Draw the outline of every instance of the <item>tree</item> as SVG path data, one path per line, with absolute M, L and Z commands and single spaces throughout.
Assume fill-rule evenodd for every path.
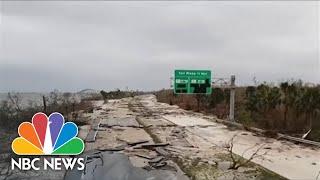
M 276 108 L 281 102 L 281 98 L 280 100 L 281 95 L 280 90 L 278 87 L 271 87 L 268 85 L 264 83 L 265 84 L 261 84 L 255 88 L 256 87 L 248 87 L 246 90 L 247 101 L 246 102 L 246 109 L 252 112 L 256 112 L 257 114 L 261 114 L 264 118 L 263 122 L 267 122 L 267 120 L 268 112 L 273 109 L 277 109 Z
M 217 104 L 221 103 L 225 100 L 225 96 L 224 91 L 220 88 L 215 88 L 213 93 L 211 94 L 210 98 L 207 98 L 209 102 L 208 104 L 213 108 L 216 107 Z
M 204 94 L 196 94 L 197 106 L 197 112 L 200 112 L 200 106 L 201 102 L 205 100 L 206 99 L 206 95 Z
M 316 110 L 320 102 L 320 92 L 318 88 L 314 87 L 310 88 L 306 88 L 305 92 L 302 97 L 302 102 L 304 106 L 303 105 L 303 110 L 306 115 L 306 123 L 310 125 L 309 126 L 310 130 L 312 127 L 312 120 L 315 116 L 316 114 Z
M 258 101 L 256 94 L 256 87 L 252 86 L 248 86 L 246 89 L 246 100 L 247 98 L 245 105 L 247 110 L 251 111 L 252 112 L 257 112 L 258 110 L 256 105 L 257 103 L 257 99 Z
M 60 99 L 59 95 L 60 93 L 56 88 L 54 91 L 50 92 L 49 98 L 50 102 L 50 105 L 54 107 L 56 107 L 59 103 Z
M 298 96 L 299 98 L 300 91 L 299 93 L 299 88 L 300 90 L 302 85 L 300 81 L 295 82 L 290 84 L 289 85 L 287 89 L 286 99 L 285 103 L 287 107 L 286 111 L 287 110 L 288 112 L 288 109 L 295 109 L 297 117 L 299 116 L 299 111 L 295 108 Z M 293 125 L 296 130 L 297 119 L 298 118 L 294 118 L 294 125 Z M 287 121 L 287 116 L 285 120 Z
M 71 103 L 71 101 L 72 93 L 68 92 L 66 92 L 62 94 L 62 106 L 64 106 L 65 111 L 65 115 L 67 119 L 69 119 L 68 114 L 69 116 L 69 107 Z
M 14 106 L 16 110 L 16 111 L 21 112 L 21 110 L 22 110 L 20 106 L 21 106 L 22 97 L 21 96 L 19 93 L 10 93 L 9 91 L 8 96 L 8 98 L 10 101 L 13 107 Z
M 263 115 L 267 115 L 265 114 L 271 109 L 276 108 L 276 106 L 280 104 L 280 95 L 281 97 L 280 91 L 278 87 L 272 87 L 272 88 L 265 84 L 261 84 L 255 89 L 251 87 L 247 89 L 246 93 L 248 97 L 247 105 L 248 109 L 252 110 L 253 111 L 257 111 L 263 113 Z
M 269 89 L 267 96 L 267 100 L 268 110 L 273 109 L 275 109 L 281 102 L 281 98 L 280 100 L 281 95 L 280 90 L 278 87 L 273 87 Z
M 283 118 L 284 128 L 287 120 L 287 115 L 290 103 L 289 102 L 289 98 L 288 100 L 289 96 L 288 94 L 289 88 L 289 84 L 288 82 L 284 82 L 280 84 L 280 88 L 282 92 L 283 95 L 282 96 L 281 102 L 284 106 L 284 120 Z
M 108 98 L 108 93 L 103 90 L 101 90 L 100 93 L 102 95 L 104 102 L 107 102 Z

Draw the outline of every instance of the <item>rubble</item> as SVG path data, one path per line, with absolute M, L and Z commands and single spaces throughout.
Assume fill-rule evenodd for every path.
M 145 168 L 137 167 L 133 166 L 129 159 L 126 155 L 118 153 L 102 152 L 104 153 L 96 154 L 91 156 L 91 160 L 86 162 L 86 167 L 83 171 L 79 171 L 75 169 L 67 172 L 64 179 L 67 180 L 85 180 L 89 179 L 94 180 L 99 180 L 103 179 L 112 180 L 126 179 L 135 180 L 153 179 L 158 180 L 186 180 L 186 177 L 179 175 L 175 171 L 163 170 L 155 170 L 151 169 L 147 170 Z M 90 153 L 88 156 L 90 157 Z
M 169 143 L 155 143 L 153 140 L 145 130 L 148 126 L 141 125 L 136 119 L 138 118 L 136 113 L 129 110 L 128 105 L 129 101 L 117 101 L 117 103 L 110 103 L 104 104 L 102 108 L 98 110 L 101 112 L 98 114 L 93 113 L 96 119 L 101 119 L 100 125 L 90 129 L 94 129 L 96 134 L 95 141 L 86 141 L 86 152 L 103 153 L 103 156 L 109 156 L 110 153 L 117 154 L 121 154 L 127 157 L 129 162 L 131 165 L 126 164 L 126 168 L 130 167 L 129 169 L 141 168 L 147 172 L 143 176 L 151 172 L 159 173 L 163 171 L 171 175 L 168 178 L 166 175 L 156 176 L 155 178 L 160 180 L 170 178 L 168 179 L 186 180 L 188 179 L 175 163 L 171 160 L 164 157 L 170 154 L 163 148 L 169 146 Z M 92 157 L 98 161 L 99 157 L 96 154 Z M 102 113 L 102 111 L 108 109 L 108 114 Z M 109 177 L 114 175 L 104 172 Z M 149 116 L 151 113 L 145 113 L 144 116 Z M 96 168 L 95 173 L 100 173 L 96 170 L 101 171 Z M 93 136 L 89 132 L 88 137 Z M 89 164 L 87 168 L 93 167 Z M 111 166 L 118 166 L 116 163 Z M 93 163 L 92 158 L 89 163 Z M 121 157 L 119 161 L 124 160 Z M 172 125 L 172 123 L 168 123 L 168 125 Z
M 95 119 L 91 127 L 91 129 L 88 134 L 85 140 L 85 142 L 95 142 L 97 133 L 98 130 L 101 122 L 100 119 Z
M 125 127 L 132 127 L 139 128 L 141 127 L 139 123 L 136 121 L 134 116 L 130 116 L 128 117 L 112 118 L 108 118 L 103 120 L 100 126 L 101 127 L 105 127 L 109 128 L 114 126 Z

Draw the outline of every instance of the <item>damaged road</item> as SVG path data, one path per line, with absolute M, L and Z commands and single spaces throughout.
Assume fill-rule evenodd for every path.
M 269 138 L 259 134 L 227 126 L 213 116 L 209 116 L 181 109 L 179 107 L 157 102 L 155 95 L 145 95 L 117 100 L 109 100 L 106 104 L 102 101 L 93 101 L 93 111 L 82 113 L 80 118 L 85 121 L 79 127 L 79 137 L 85 140 L 85 150 L 82 155 L 85 159 L 86 168 L 82 171 L 75 170 L 69 171 L 12 171 L 2 168 L 0 178 L 13 179 L 61 179 L 72 180 L 76 179 L 91 180 L 95 179 L 122 180 L 148 179 L 163 180 L 175 180 L 236 179 L 316 179 L 320 170 L 320 150 L 316 147 L 293 143 L 286 140 Z M 2 167 L 7 167 L 7 163 L 0 163 Z
M 148 126 L 148 130 L 162 142 L 169 142 L 171 146 L 165 148 L 173 154 L 176 154 L 183 161 L 187 158 L 198 159 L 202 165 L 214 164 L 217 169 L 216 173 L 213 175 L 214 179 L 225 177 L 225 179 L 231 179 L 235 177 L 239 179 L 244 179 L 262 177 L 266 177 L 274 179 L 280 178 L 297 179 L 316 179 L 320 170 L 320 150 L 318 147 L 308 146 L 301 144 L 295 144 L 286 140 L 269 138 L 262 135 L 228 126 L 221 124 L 217 118 L 212 116 L 206 116 L 202 114 L 183 110 L 175 106 L 157 102 L 155 96 L 150 95 L 136 97 L 132 102 L 134 105 L 132 109 L 137 112 L 142 112 L 143 115 L 137 117 L 140 122 Z M 232 139 L 232 150 L 233 154 L 249 159 L 254 155 L 251 165 L 234 170 L 230 170 L 230 152 L 226 149 L 230 149 L 230 142 Z M 196 173 L 190 174 L 203 177 L 198 169 Z M 158 127 L 158 124 L 168 124 L 169 126 Z M 254 170 L 256 174 L 251 174 Z
M 80 128 L 80 133 L 86 140 L 86 146 L 85 153 L 90 160 L 86 162 L 87 166 L 85 171 L 76 173 L 68 172 L 64 179 L 74 179 L 79 176 L 83 179 L 100 179 L 97 177 L 105 177 L 109 179 L 120 177 L 124 179 L 146 179 L 150 178 L 157 179 L 185 180 L 192 179 L 316 179 L 320 169 L 320 150 L 315 147 L 307 147 L 303 145 L 298 145 L 285 140 L 278 140 L 236 128 L 229 127 L 221 123 L 214 117 L 180 109 L 179 107 L 157 102 L 154 95 L 144 95 L 131 98 L 125 98 L 118 100 L 109 100 L 107 104 L 96 100 L 93 113 L 85 114 L 92 128 Z
M 120 100 L 111 100 L 107 103 L 96 102 L 93 113 L 88 113 L 86 117 L 91 123 L 91 128 L 84 130 L 79 129 L 81 134 L 86 135 L 86 148 L 84 153 L 86 168 L 82 171 L 75 170 L 66 172 L 65 180 L 82 179 L 106 179 L 110 180 L 117 179 L 139 180 L 144 179 L 167 180 L 187 180 L 189 179 L 176 163 L 169 158 L 169 153 L 163 148 L 170 145 L 167 143 L 156 143 L 151 136 L 145 131 L 145 127 L 136 120 L 136 114 L 129 109 L 129 103 L 133 98 L 125 98 Z
M 67 173 L 65 177 L 66 180 L 77 180 L 82 179 L 99 180 L 104 179 L 113 180 L 117 180 L 121 179 L 123 180 L 127 179 L 134 180 L 150 179 L 159 180 L 169 180 L 178 179 L 175 174 L 168 170 L 156 169 L 150 169 L 146 170 L 146 169 L 133 166 L 127 155 L 121 153 L 107 152 L 93 152 L 95 153 L 90 153 L 86 156 L 87 158 L 86 167 L 84 171 L 82 172 L 75 169 Z M 153 162 L 157 163 L 163 159 L 163 158 Z

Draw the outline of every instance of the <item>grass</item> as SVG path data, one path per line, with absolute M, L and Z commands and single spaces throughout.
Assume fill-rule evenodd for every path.
M 286 178 L 285 178 L 280 175 L 265 168 L 259 165 L 252 162 L 250 162 L 243 167 L 248 168 L 254 168 L 254 170 L 252 169 L 250 169 L 246 171 L 244 171 L 244 173 L 249 174 L 257 174 L 255 179 L 264 180 L 286 180 Z M 214 156 L 223 161 L 227 161 L 232 162 L 232 160 L 229 154 L 223 153 L 219 153 Z M 246 159 L 236 154 L 232 154 L 237 158 L 241 158 L 243 161 Z
M 171 159 L 181 168 L 181 170 L 189 177 L 193 180 L 204 179 L 215 179 L 217 178 L 219 174 L 219 170 L 216 165 L 211 165 L 200 163 L 200 159 L 196 158 L 195 160 L 188 159 L 187 157 L 181 158 L 183 157 L 175 157 Z
M 260 166 L 259 169 L 260 173 L 261 173 L 258 177 L 258 179 L 263 180 L 285 180 L 287 179 L 275 173 Z

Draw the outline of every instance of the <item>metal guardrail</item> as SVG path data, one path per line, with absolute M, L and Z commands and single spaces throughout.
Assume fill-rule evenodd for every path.
M 317 146 L 320 147 L 320 142 L 313 141 L 300 138 L 290 136 L 279 133 L 278 132 L 278 137 L 281 138 L 282 138 L 293 141 L 306 144 L 311 145 Z
M 277 137 L 281 139 L 281 138 L 284 139 L 295 142 L 302 143 L 307 145 L 311 145 L 315 146 L 320 147 L 320 142 L 313 141 L 304 139 L 291 136 L 280 133 L 276 133 Z M 242 124 L 235 122 L 233 122 L 225 120 L 217 119 L 213 119 L 214 121 L 228 125 L 236 127 L 240 129 L 245 129 Z M 251 131 L 256 132 L 262 134 L 268 131 L 257 128 L 253 127 L 248 127 L 247 129 Z

